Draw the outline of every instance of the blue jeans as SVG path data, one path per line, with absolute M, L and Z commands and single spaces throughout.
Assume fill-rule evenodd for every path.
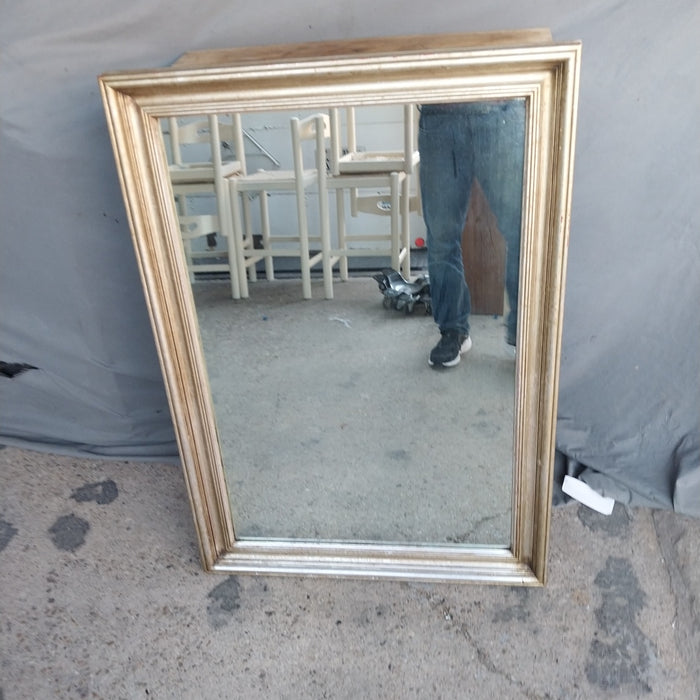
M 508 343 L 516 344 L 524 157 L 525 121 L 525 99 L 513 100 L 427 105 L 422 105 L 419 123 L 420 179 L 423 214 L 427 232 L 428 266 L 433 316 L 440 331 L 455 330 L 468 335 L 471 306 L 469 289 L 465 280 L 461 244 L 473 180 L 477 178 L 485 194 L 507 246 L 505 279 L 510 311 L 506 322 Z

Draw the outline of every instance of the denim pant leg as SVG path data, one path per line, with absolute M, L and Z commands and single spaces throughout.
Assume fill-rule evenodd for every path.
M 470 293 L 465 279 L 461 244 L 473 175 L 471 171 L 471 150 L 468 134 L 468 126 L 457 111 L 440 111 L 439 107 L 426 105 L 421 108 L 418 141 L 420 156 L 420 182 L 423 214 L 427 232 L 428 268 L 433 317 L 440 331 L 454 330 L 469 335 Z
M 517 337 L 518 302 L 524 162 L 525 121 L 526 107 L 524 99 L 515 99 L 495 104 L 492 109 L 487 109 L 472 118 L 472 133 L 475 144 L 475 174 L 481 185 L 507 246 L 505 280 L 510 312 L 506 320 L 508 342 L 514 345 Z

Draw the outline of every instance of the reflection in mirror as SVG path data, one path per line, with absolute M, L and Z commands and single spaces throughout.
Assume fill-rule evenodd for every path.
M 513 461 L 515 354 L 526 104 L 524 99 L 447 104 L 369 106 L 328 110 L 247 112 L 241 115 L 205 115 L 161 120 L 171 182 L 212 394 L 230 502 L 238 540 L 286 539 L 388 543 L 510 546 Z M 460 367 L 435 371 L 460 359 L 436 355 L 437 332 L 454 330 L 474 341 Z M 392 288 L 389 271 L 413 285 Z

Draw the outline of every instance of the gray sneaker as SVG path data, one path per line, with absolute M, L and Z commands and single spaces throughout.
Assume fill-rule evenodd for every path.
M 445 367 L 452 367 L 460 363 L 461 355 L 467 352 L 472 347 L 472 342 L 470 337 L 455 330 L 447 330 L 441 332 L 441 338 L 437 345 L 431 351 L 428 362 L 430 366 Z

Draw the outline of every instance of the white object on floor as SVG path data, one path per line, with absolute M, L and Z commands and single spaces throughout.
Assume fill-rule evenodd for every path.
M 605 515 L 611 515 L 615 502 L 613 498 L 602 496 L 581 480 L 575 478 L 567 475 L 564 478 L 562 489 L 568 495 L 590 508 Z

